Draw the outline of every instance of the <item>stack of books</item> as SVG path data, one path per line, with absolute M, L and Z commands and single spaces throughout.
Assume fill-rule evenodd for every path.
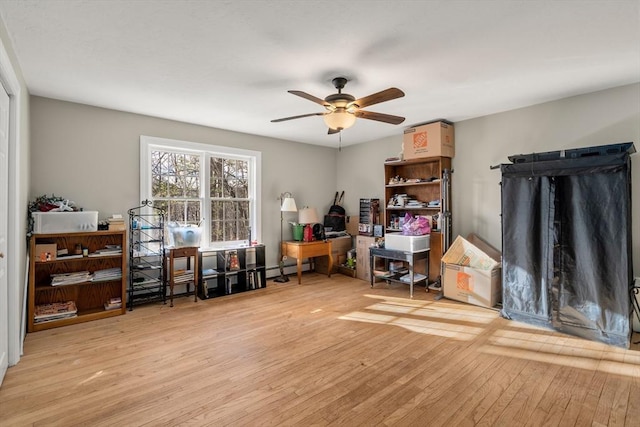
M 121 231 L 126 229 L 124 219 L 121 214 L 113 214 L 112 217 L 108 218 L 107 220 L 108 226 L 108 230 L 111 231 Z
M 93 281 L 97 282 L 98 281 L 106 281 L 117 280 L 122 278 L 122 270 L 119 268 L 110 268 L 108 269 L 98 270 L 94 272 L 93 277 Z
M 122 254 L 122 249 L 120 245 L 106 245 L 105 248 L 99 249 L 89 255 L 90 257 L 109 256 Z
M 77 317 L 77 309 L 74 301 L 68 301 L 66 302 L 36 305 L 34 315 L 34 323 L 42 323 L 61 319 Z
M 194 274 L 193 270 L 175 270 L 174 273 L 174 283 L 181 283 L 188 282 L 194 280 Z
M 77 258 L 81 258 L 84 256 L 81 254 L 69 254 L 69 252 L 67 248 L 57 249 L 57 259 L 64 260 Z
M 51 285 L 54 286 L 68 285 L 90 281 L 92 280 L 92 275 L 87 271 L 80 271 L 78 272 L 67 273 L 55 274 L 51 274 Z
M 122 301 L 120 297 L 113 297 L 115 298 L 110 298 L 104 305 L 105 310 L 111 310 L 118 309 L 122 308 Z
M 247 289 L 252 290 L 258 289 L 262 288 L 262 278 L 259 272 L 255 270 L 252 270 L 247 272 Z
M 426 206 L 427 204 L 423 202 L 421 202 L 415 199 L 409 199 L 406 204 L 406 207 L 411 208 L 421 208 Z

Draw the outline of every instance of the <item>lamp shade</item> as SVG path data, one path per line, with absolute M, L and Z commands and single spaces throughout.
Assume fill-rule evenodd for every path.
M 315 208 L 306 207 L 299 210 L 298 220 L 299 224 L 315 224 L 320 222 L 318 214 Z
M 323 118 L 326 125 L 330 128 L 334 130 L 340 130 L 349 128 L 355 124 L 356 118 L 354 114 L 349 112 L 343 108 L 337 108 L 335 111 L 324 115 Z
M 288 192 L 286 196 L 285 194 L 282 199 L 281 211 L 284 212 L 296 212 L 297 210 L 296 204 L 294 199 Z

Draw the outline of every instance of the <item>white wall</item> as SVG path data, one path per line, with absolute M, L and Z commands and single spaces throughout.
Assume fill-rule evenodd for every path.
M 97 210 L 101 219 L 116 213 L 126 214 L 128 209 L 139 205 L 139 136 L 143 135 L 254 150 L 262 152 L 262 227 L 261 240 L 267 247 L 267 266 L 276 266 L 280 233 L 279 194 L 284 191 L 293 192 L 298 208 L 305 205 L 316 207 L 319 213 L 327 211 L 336 188 L 336 149 L 309 145 L 222 130 L 40 97 L 31 97 L 32 150 L 30 199 L 45 194 L 68 198 L 87 210 Z M 285 239 L 291 238 L 291 228 L 285 224 Z M 288 220 L 297 221 L 297 215 L 286 214 Z
M 114 212 L 124 212 L 138 203 L 138 140 L 140 134 L 258 150 L 263 153 L 263 241 L 268 247 L 267 264 L 275 266 L 279 236 L 279 217 L 277 196 L 283 191 L 293 191 L 298 206 L 316 206 L 320 214 L 327 211 L 336 190 L 345 190 L 345 207 L 348 215 L 358 215 L 359 198 L 384 197 L 384 159 L 398 154 L 401 150 L 403 128 L 399 128 L 396 136 L 347 147 L 338 150 L 242 134 L 43 98 L 33 97 L 31 101 L 32 150 L 30 198 L 47 193 L 71 198 L 84 208 L 100 210 L 102 217 Z M 456 141 L 456 156 L 453 160 L 452 201 L 454 236 L 475 232 L 497 247 L 501 247 L 499 170 L 490 170 L 490 166 L 507 162 L 510 155 L 633 141 L 640 152 L 640 84 L 634 84 L 455 123 Z M 640 222 L 633 223 L 634 271 L 640 272 Z M 640 184 L 633 186 L 634 207 L 640 199 Z M 638 183 L 639 165 L 634 165 L 633 182 Z
M 454 180 L 455 188 L 452 192 L 454 209 L 454 232 L 463 235 L 474 232 L 484 237 L 496 247 L 501 248 L 500 199 L 500 169 L 490 170 L 490 166 L 508 162 L 508 156 L 515 155 L 601 145 L 632 141 L 640 151 L 640 83 L 570 98 L 456 123 L 456 157 L 454 161 Z M 633 224 L 634 259 L 635 272 L 640 271 L 640 223 Z M 639 155 L 632 155 L 633 182 L 637 184 L 640 174 Z M 640 185 L 632 185 L 634 205 L 640 202 Z
M 359 198 L 379 198 L 382 202 L 384 198 L 384 159 L 398 155 L 402 149 L 402 140 L 403 128 L 399 127 L 397 136 L 389 137 L 366 143 L 346 147 L 337 153 L 338 177 L 337 185 L 340 190 L 345 190 L 345 201 L 344 205 L 347 215 L 359 216 Z
M 601 145 L 632 141 L 640 152 L 640 84 L 633 84 L 478 118 L 455 123 L 456 156 L 453 160 L 452 195 L 453 229 L 454 236 L 476 233 L 501 249 L 500 200 L 500 169 L 490 170 L 490 166 L 508 163 L 508 156 L 513 155 Z M 338 172 L 338 188 L 345 188 L 347 214 L 358 215 L 359 197 L 384 197 L 384 159 L 396 155 L 400 149 L 403 129 L 399 127 L 398 136 L 344 148 L 337 154 Z M 640 153 L 632 157 L 632 193 L 634 213 L 640 201 Z M 634 214 L 633 233 L 634 271 L 640 274 L 640 222 Z

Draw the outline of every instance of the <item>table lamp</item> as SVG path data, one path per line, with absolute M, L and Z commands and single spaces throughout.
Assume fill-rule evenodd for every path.
M 282 253 L 283 237 L 283 212 L 296 212 L 297 210 L 296 204 L 294 199 L 291 193 L 286 192 L 281 194 L 280 198 L 281 204 L 280 213 L 281 211 L 281 235 L 279 255 L 279 260 L 280 276 L 274 280 L 274 282 L 283 283 L 288 282 L 289 278 L 284 273 L 284 262 L 285 258 Z
M 305 224 L 304 235 L 304 241 L 308 242 L 313 240 L 313 225 L 320 222 L 318 214 L 315 208 L 306 207 L 299 210 L 299 224 Z

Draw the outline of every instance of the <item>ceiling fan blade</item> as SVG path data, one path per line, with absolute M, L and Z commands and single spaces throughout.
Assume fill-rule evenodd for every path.
M 401 123 L 406 119 L 403 117 L 386 114 L 366 111 L 359 110 L 354 113 L 356 117 L 388 123 L 393 124 L 399 124 Z
M 358 99 L 350 103 L 348 106 L 356 105 L 360 108 L 364 108 L 368 106 L 387 101 L 402 97 L 405 95 L 403 91 L 397 88 L 390 88 L 379 92 L 375 93 L 371 95 Z
M 325 101 L 326 100 L 321 99 L 302 91 L 291 90 L 287 91 L 292 94 L 296 95 L 311 101 L 323 106 L 330 106 L 330 104 Z
M 295 116 L 271 120 L 272 123 L 285 121 L 295 119 L 313 116 L 321 116 L 325 114 L 325 113 L 320 112 L 318 113 L 313 113 Z
M 329 135 L 338 133 L 343 129 L 336 129 L 328 128 L 328 133 Z

